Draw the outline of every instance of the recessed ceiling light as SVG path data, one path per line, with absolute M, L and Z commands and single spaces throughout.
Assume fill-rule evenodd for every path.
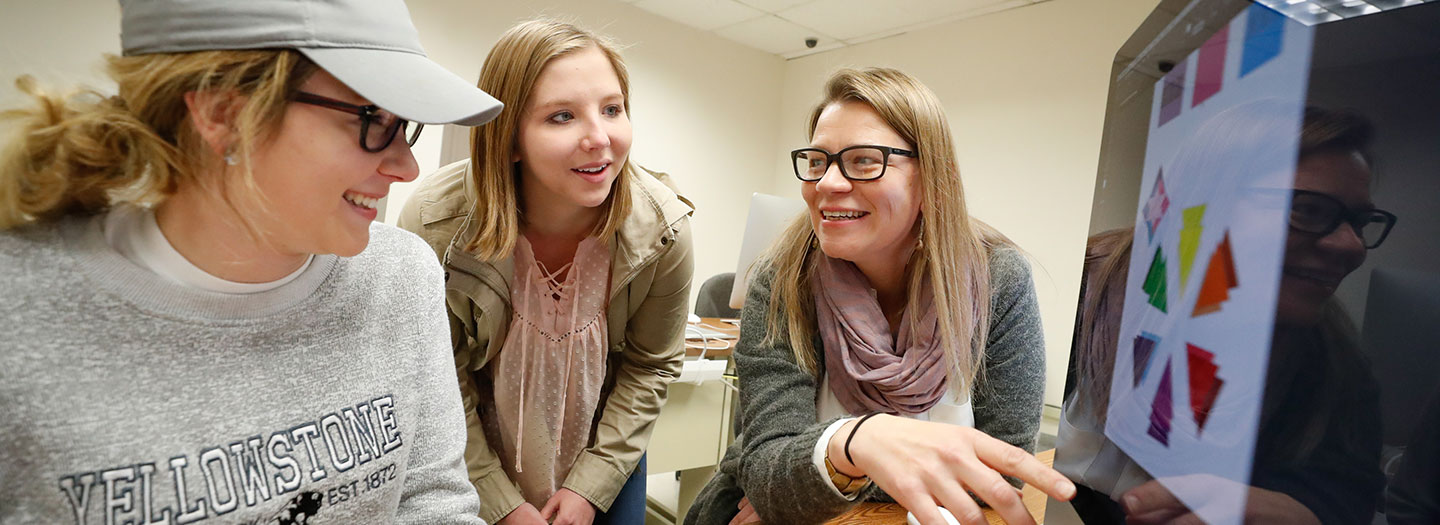
M 1428 2 L 1440 2 L 1440 0 L 1257 0 L 1263 4 L 1305 25 L 1310 26 L 1367 15 Z

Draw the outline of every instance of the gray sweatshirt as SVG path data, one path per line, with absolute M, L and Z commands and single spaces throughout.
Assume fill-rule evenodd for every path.
M 275 290 L 244 296 L 217 294 L 173 284 L 131 263 L 104 242 L 99 219 L 69 218 L 62 221 L 0 233 L 0 524 L 173 524 L 479 523 L 479 504 L 464 472 L 463 453 L 466 436 L 446 324 L 441 270 L 428 246 L 412 234 L 384 225 L 372 225 L 368 249 L 356 257 L 317 256 L 301 276 Z
M 684 520 L 689 525 L 718 525 L 727 523 L 737 513 L 739 500 L 746 496 L 764 523 L 789 524 L 821 523 L 848 510 L 859 501 L 890 499 L 872 483 L 854 502 L 841 496 L 812 464 L 812 453 L 823 432 L 834 420 L 817 422 L 817 378 L 799 368 L 784 332 L 774 344 L 763 344 L 774 271 L 761 269 L 749 288 L 742 315 L 742 333 L 736 347 L 735 361 L 740 384 L 741 431 L 729 448 L 718 472 L 698 496 Z M 1040 315 L 1028 263 L 1017 250 L 999 247 L 990 253 L 991 311 L 990 328 L 978 385 L 972 391 L 976 429 L 1032 453 L 1043 406 L 1044 372 L 1044 349 Z M 824 359 L 817 361 L 823 372 Z M 817 337 L 816 348 L 823 348 Z

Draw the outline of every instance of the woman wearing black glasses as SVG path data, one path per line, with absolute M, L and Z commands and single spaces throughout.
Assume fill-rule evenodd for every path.
M 253 2 L 147 0 L 121 3 L 123 56 L 106 59 L 119 95 L 52 96 L 21 80 L 36 105 L 4 113 L 16 133 L 0 156 L 0 392 L 6 424 L 0 431 L 1 523 L 190 522 L 219 517 L 223 522 L 483 523 L 463 466 L 464 421 L 448 342 L 441 269 L 425 244 L 413 235 L 372 222 L 391 184 L 415 179 L 418 169 L 410 148 L 423 122 L 479 125 L 499 113 L 500 103 L 427 59 L 401 1 Z
M 968 490 L 1011 523 L 1034 523 L 1012 483 L 1022 480 L 1057 498 L 1068 499 L 1074 490 L 1070 482 L 1031 456 L 1039 424 L 1044 376 L 1044 353 L 1038 308 L 1027 262 L 1009 240 L 967 213 L 953 142 L 940 103 L 928 88 L 898 70 L 875 69 L 837 71 L 825 86 L 825 98 L 811 113 L 809 145 L 790 154 L 808 207 L 759 264 L 746 301 L 736 358 L 741 394 L 741 431 L 720 469 L 687 515 L 687 524 L 820 523 L 865 500 L 894 498 L 926 525 L 944 524 L 938 504 L 966 523 L 983 522 L 981 507 Z

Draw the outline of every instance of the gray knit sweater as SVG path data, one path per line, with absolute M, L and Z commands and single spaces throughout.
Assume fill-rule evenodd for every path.
M 726 524 L 737 512 L 737 502 L 746 495 L 764 523 L 787 524 L 821 523 L 848 510 L 855 503 L 837 495 L 812 464 L 813 447 L 831 421 L 817 421 L 817 378 L 799 369 L 784 333 L 774 345 L 761 345 L 766 333 L 750 327 L 764 327 L 770 300 L 773 272 L 762 271 L 751 284 L 742 314 L 742 332 L 735 359 L 740 385 L 741 434 L 728 450 L 719 471 L 702 492 L 686 516 L 687 525 Z M 1040 316 L 1028 264 L 1017 250 L 1004 248 L 993 251 L 990 258 L 992 296 L 990 330 L 980 376 L 981 381 L 972 392 L 976 428 L 998 439 L 1032 452 L 1042 410 L 1044 381 L 1044 349 Z M 857 501 L 889 498 L 872 485 Z
M 353 259 L 319 255 L 296 280 L 270 291 L 241 297 L 207 292 L 171 283 L 135 265 L 104 243 L 99 219 L 73 218 L 0 233 L 0 481 L 0 523 L 94 524 L 127 523 L 479 523 L 479 505 L 463 468 L 464 424 L 446 326 L 441 271 L 430 249 L 416 236 L 385 225 L 372 225 L 369 248 Z

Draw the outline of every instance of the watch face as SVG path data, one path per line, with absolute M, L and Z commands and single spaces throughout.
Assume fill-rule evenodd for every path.
M 833 485 L 843 494 L 849 495 L 865 485 L 869 478 L 864 476 L 857 478 L 853 478 L 835 469 L 833 464 L 828 457 L 825 457 L 825 464 L 829 478 Z

